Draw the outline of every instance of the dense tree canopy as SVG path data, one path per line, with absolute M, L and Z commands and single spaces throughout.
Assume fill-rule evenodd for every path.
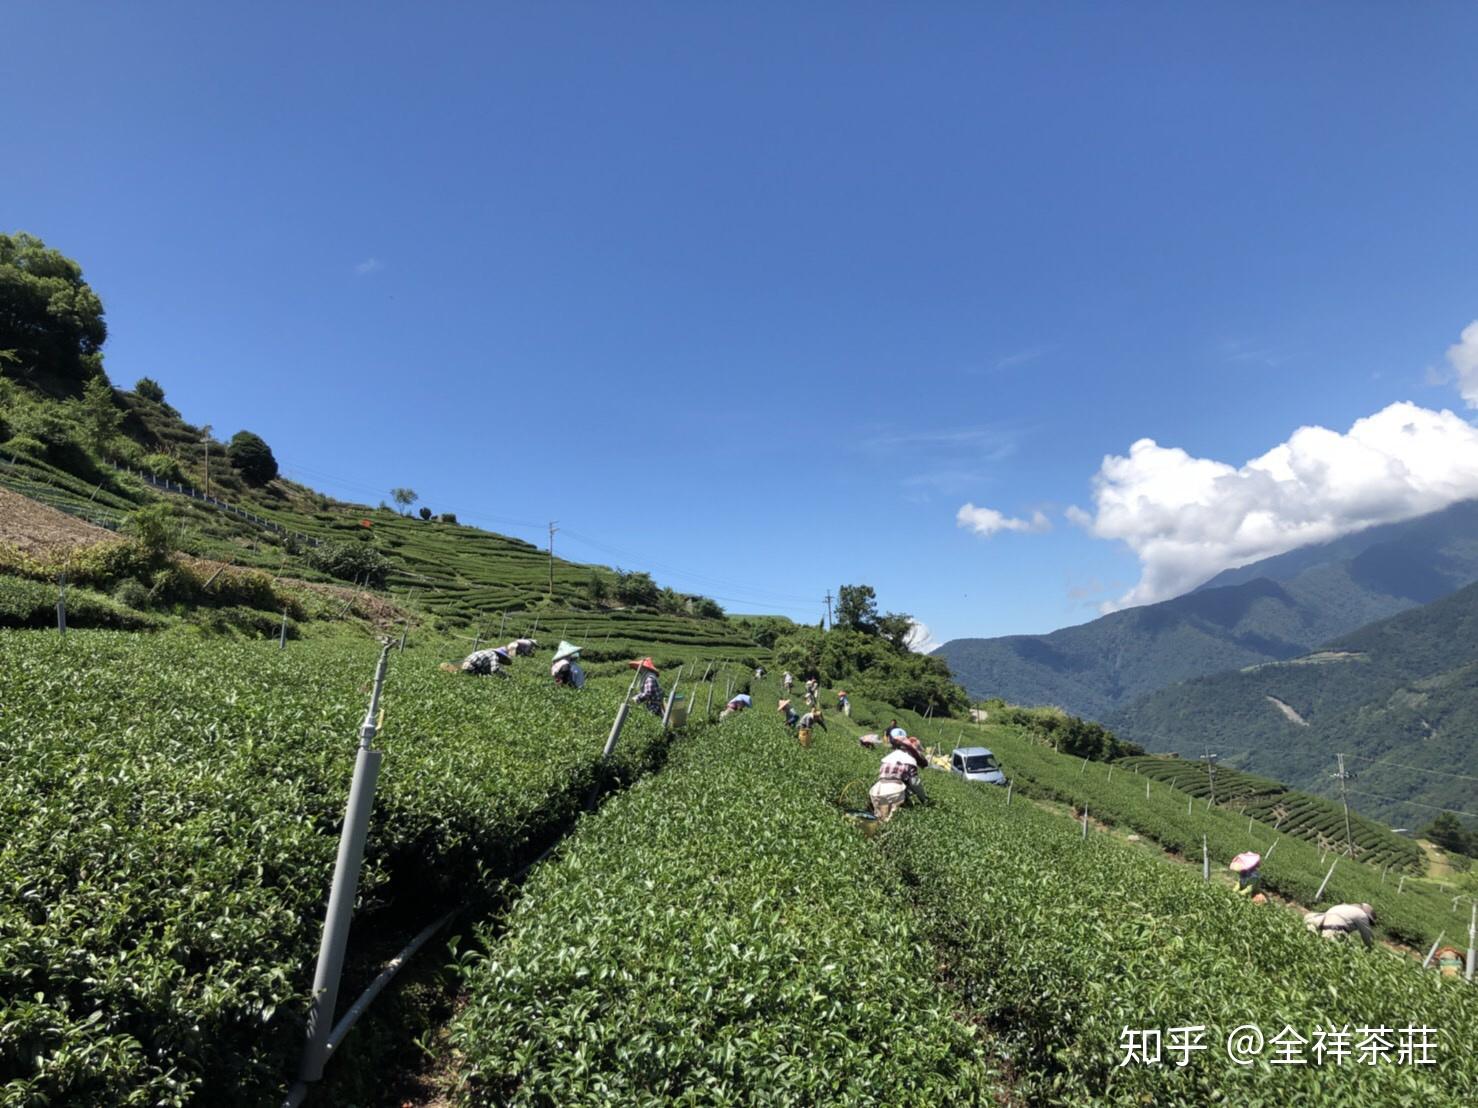
M 835 627 L 865 633 L 873 633 L 878 615 L 875 590 L 868 585 L 843 585 L 839 588 L 834 623 Z
M 226 453 L 231 463 L 250 484 L 261 485 L 275 479 L 278 473 L 278 464 L 268 444 L 258 436 L 244 429 L 234 435 L 227 446 Z
M 83 278 L 81 266 L 27 233 L 0 234 L 0 350 L 14 350 L 15 358 L 3 364 L 42 383 L 54 384 L 75 394 L 80 385 L 103 374 L 101 348 L 107 336 L 102 303 Z

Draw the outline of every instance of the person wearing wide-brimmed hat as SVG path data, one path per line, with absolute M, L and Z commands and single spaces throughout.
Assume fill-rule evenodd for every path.
M 794 729 L 799 723 L 800 717 L 791 706 L 791 701 L 788 699 L 783 699 L 778 702 L 777 710 L 785 716 L 785 721 L 788 726 Z
M 1322 913 L 1312 912 L 1305 914 L 1304 921 L 1308 929 L 1326 939 L 1343 939 L 1352 931 L 1358 933 L 1366 948 L 1370 949 L 1374 944 L 1372 925 L 1375 921 L 1375 912 L 1369 903 L 1337 905 Z
M 928 801 L 918 780 L 919 769 L 928 764 L 918 740 L 912 736 L 893 742 L 894 749 L 882 759 L 878 779 L 868 794 L 874 813 L 879 820 L 886 822 L 910 795 L 920 803 Z
M 509 643 L 507 648 L 513 655 L 523 657 L 533 655 L 535 649 L 538 645 L 537 640 L 529 637 L 520 637 Z
M 578 663 L 580 648 L 562 639 L 556 650 L 551 668 L 551 676 L 556 685 L 571 687 L 577 689 L 582 688 L 585 682 L 585 673 Z
M 476 651 L 466 657 L 459 668 L 462 673 L 478 676 L 489 676 L 496 675 L 505 677 L 509 676 L 507 668 L 511 663 L 510 653 L 504 647 L 495 647 Z
M 640 688 L 632 699 L 634 703 L 640 704 L 655 715 L 661 717 L 664 712 L 664 693 L 658 680 L 658 670 L 650 656 L 627 663 L 640 672 Z
M 1249 897 L 1258 903 L 1264 903 L 1266 898 L 1261 896 L 1261 882 L 1260 865 L 1262 857 L 1258 852 L 1248 851 L 1235 856 L 1229 864 L 1229 869 L 1238 875 L 1238 894 Z

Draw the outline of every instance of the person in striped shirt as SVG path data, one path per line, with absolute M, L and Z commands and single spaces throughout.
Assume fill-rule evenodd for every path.
M 639 688 L 632 701 L 639 704 L 660 718 L 664 712 L 664 693 L 658 680 L 658 670 L 651 658 L 647 657 L 629 664 L 640 670 Z

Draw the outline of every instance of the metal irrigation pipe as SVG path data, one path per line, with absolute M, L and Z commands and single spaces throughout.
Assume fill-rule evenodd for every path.
M 297 1079 L 304 1084 L 320 1081 L 327 1058 L 333 1018 L 369 823 L 383 752 L 371 748 L 378 729 L 378 716 L 390 649 L 389 640 L 383 641 L 369 706 L 360 729 L 360 738 L 324 923 L 307 1024 L 308 1034 Z

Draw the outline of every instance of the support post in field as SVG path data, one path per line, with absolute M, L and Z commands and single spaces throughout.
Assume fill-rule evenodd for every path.
M 285 650 L 288 621 L 288 608 L 284 605 L 279 637 L 279 650 Z
M 328 1040 L 332 1027 L 348 935 L 382 756 L 382 752 L 371 748 L 378 729 L 379 706 L 386 673 L 390 643 L 385 640 L 377 663 L 371 699 L 360 729 L 358 748 L 325 918 L 307 1025 L 308 1038 L 297 1077 L 301 1083 L 320 1081 L 327 1056 Z
M 1014 787 L 1014 779 L 1008 781 L 1008 791 L 1006 795 L 1006 804 L 1008 807 L 1011 801 L 1012 791 Z
M 1107 782 L 1111 782 L 1112 779 L 1113 769 L 1114 768 L 1111 762 L 1108 767 Z
M 1469 941 L 1467 956 L 1465 979 L 1469 983 L 1473 982 L 1475 967 L 1475 947 L 1478 947 L 1478 902 L 1475 903 L 1470 914 Z
M 498 634 L 498 638 L 501 639 L 502 637 L 506 620 L 506 610 L 500 613 L 500 621 Z
M 1403 891 L 1404 887 L 1405 874 L 1402 874 L 1398 883 L 1398 895 Z
M 1389 867 L 1389 863 L 1383 867 L 1380 880 L 1382 885 L 1384 884 Z
M 1277 845 L 1282 840 L 1275 840 L 1268 848 L 1264 856 L 1264 860 L 1270 858 Z
M 680 681 L 684 665 L 680 665 L 676 674 L 665 704 L 661 722 L 661 728 L 665 733 L 667 729 L 672 708 Z
M 711 719 L 711 713 L 713 693 L 716 680 L 709 683 L 707 696 L 707 700 L 705 708 L 705 720 Z
M 629 711 L 632 696 L 635 691 L 637 682 L 641 674 L 641 670 L 637 669 L 619 707 L 600 757 L 600 762 L 603 766 L 614 752 Z M 601 780 L 598 773 L 586 802 L 586 810 L 593 810 L 601 788 Z
M 1188 817 L 1192 814 L 1193 797 L 1188 797 L 1187 809 L 1187 813 Z
M 1445 932 L 1439 932 L 1437 937 L 1424 960 L 1422 964 L 1422 969 L 1427 969 L 1431 962 Z
M 1249 817 L 1248 822 L 1248 828 L 1247 832 L 1250 836 L 1253 830 L 1253 821 L 1252 817 Z
M 1082 816 L 1082 829 L 1081 838 L 1086 840 L 1088 827 L 1088 812 L 1085 806 Z
M 1084 757 L 1082 764 L 1080 766 L 1080 771 L 1079 776 L 1081 777 L 1085 771 L 1089 760 L 1087 757 Z
M 1203 881 L 1208 882 L 1210 878 L 1209 861 L 1209 853 L 1207 835 L 1203 832 Z
M 401 633 L 398 644 L 398 651 L 403 652 L 405 646 L 408 629 L 408 617 L 403 620 Z
M 1345 771 L 1343 759 L 1343 753 L 1337 755 L 1338 770 L 1336 776 L 1339 780 L 1347 843 L 1347 854 L 1353 858 L 1353 843 L 1346 788 L 1347 775 Z
M 59 577 L 59 591 L 56 606 L 58 631 L 60 636 L 64 638 L 66 633 L 66 576 L 64 571 Z
M 1150 800 L 1150 781 L 1147 779 L 1145 783 L 1145 796 L 1146 800 Z
M 1317 904 L 1322 897 L 1325 890 L 1337 864 L 1338 858 L 1336 857 L 1331 863 L 1329 869 L 1319 887 L 1312 903 Z

